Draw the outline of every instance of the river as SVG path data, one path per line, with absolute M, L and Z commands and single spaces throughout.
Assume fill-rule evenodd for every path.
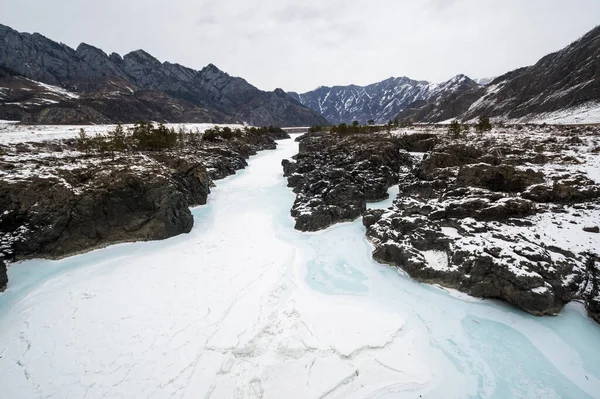
M 569 304 L 558 317 L 534 317 L 501 302 L 477 299 L 410 280 L 401 271 L 373 262 L 361 221 L 339 224 L 319 233 L 299 233 L 289 213 L 294 197 L 282 175 L 281 160 L 297 153 L 298 144 L 284 139 L 275 151 L 264 151 L 251 158 L 248 168 L 218 182 L 206 205 L 192 209 L 196 223 L 191 233 L 162 241 L 121 244 L 56 261 L 36 260 L 13 264 L 9 269 L 9 288 L 0 298 L 0 397 L 5 398 L 360 398 L 591 398 L 600 396 L 600 326 L 586 317 L 581 304 Z M 390 200 L 372 206 L 390 206 Z

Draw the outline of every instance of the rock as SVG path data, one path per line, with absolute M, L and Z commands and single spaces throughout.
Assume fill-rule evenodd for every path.
M 457 175 L 456 184 L 463 186 L 482 187 L 492 191 L 513 192 L 523 192 L 527 187 L 544 182 L 544 175 L 531 169 L 521 170 L 509 165 L 499 165 L 495 166 L 483 164 L 477 164 L 475 165 L 466 165 L 460 168 Z
M 583 228 L 583 231 L 591 233 L 600 233 L 600 227 L 596 226 L 587 226 Z
M 271 137 L 264 135 L 259 137 L 247 136 L 229 141 L 209 142 L 203 141 L 189 148 L 156 152 L 119 154 L 114 157 L 70 155 L 53 158 L 52 153 L 43 157 L 32 157 L 26 162 L 11 163 L 10 156 L 3 160 L 11 166 L 0 180 L 0 209 L 6 210 L 0 216 L 0 252 L 10 259 L 23 259 L 33 257 L 57 258 L 119 242 L 162 239 L 189 232 L 194 224 L 189 207 L 206 203 L 213 179 L 225 177 L 244 167 L 248 156 L 260 150 L 274 147 L 275 143 Z M 42 146 L 39 150 L 61 146 L 73 151 L 74 141 Z M 16 147 L 7 151 L 19 151 Z
M 8 283 L 7 268 L 5 263 L 1 258 L 0 260 L 0 292 L 3 292 L 6 288 Z
M 370 209 L 363 213 L 363 224 L 365 227 L 369 227 L 378 221 L 385 212 L 384 210 L 380 209 Z
M 541 212 L 561 214 L 557 219 L 579 226 L 580 220 L 598 215 L 597 191 L 600 187 L 577 168 L 562 168 L 565 150 L 570 150 L 573 142 L 569 136 L 552 137 L 539 164 L 532 162 L 537 143 L 525 134 L 512 136 L 504 134 L 502 148 L 497 146 L 497 142 L 472 135 L 467 138 L 451 139 L 440 138 L 432 151 L 424 156 L 421 163 L 399 174 L 399 194 L 391 207 L 384 211 L 366 211 L 363 216 L 367 237 L 374 245 L 373 257 L 378 261 L 401 268 L 414 279 L 455 289 L 477 297 L 501 299 L 535 315 L 557 314 L 565 304 L 573 300 L 583 301 L 591 317 L 600 321 L 600 295 L 598 291 L 598 266 L 588 260 L 598 256 L 560 248 L 561 237 L 548 232 L 542 227 L 550 219 Z M 560 223 L 550 218 L 560 229 Z
M 359 134 L 343 135 L 319 132 L 306 134 L 300 138 L 300 151 L 294 158 L 294 162 L 285 159 L 282 163 L 284 175 L 288 177 L 288 186 L 292 187 L 297 195 L 290 214 L 296 219 L 295 229 L 306 231 L 317 231 L 338 222 L 352 220 L 360 216 L 366 210 L 367 201 L 379 201 L 388 198 L 387 189 L 396 183 L 399 169 L 410 167 L 414 161 L 405 148 L 410 143 L 419 142 L 423 139 L 429 139 L 429 135 L 412 141 L 408 137 L 392 138 L 385 134 Z

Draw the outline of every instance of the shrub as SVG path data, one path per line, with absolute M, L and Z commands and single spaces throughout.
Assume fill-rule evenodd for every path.
M 478 120 L 478 122 L 476 125 L 476 130 L 480 133 L 491 130 L 492 128 L 489 117 L 485 116 L 486 115 L 481 115 Z
M 460 137 L 461 132 L 461 128 L 460 124 L 457 120 L 453 120 L 450 124 L 448 128 L 448 132 L 451 137 L 456 138 Z

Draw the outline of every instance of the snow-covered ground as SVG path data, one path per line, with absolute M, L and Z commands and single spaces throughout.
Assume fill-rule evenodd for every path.
M 579 106 L 553 112 L 539 114 L 532 119 L 527 120 L 526 122 L 540 124 L 544 123 L 551 124 L 600 124 L 600 102 L 591 102 Z
M 600 390 L 600 326 L 586 317 L 580 305 L 569 305 L 558 317 L 537 318 L 499 302 L 477 300 L 410 280 L 394 269 L 374 263 L 361 221 L 341 224 L 317 233 L 295 232 L 289 210 L 295 198 L 282 176 L 280 162 L 297 152 L 297 142 L 282 140 L 277 151 L 264 151 L 250 160 L 248 168 L 220 182 L 205 206 L 194 208 L 195 226 L 191 233 L 160 242 L 122 244 L 57 261 L 29 261 L 9 266 L 10 287 L 0 298 L 0 393 L 5 398 L 132 398 L 136 397 L 273 398 L 508 398 L 594 398 Z
M 87 134 L 91 136 L 98 134 L 103 135 L 114 129 L 116 125 L 20 125 L 13 121 L 4 121 L 0 120 L 0 144 L 6 144 L 24 142 L 36 142 L 74 138 L 79 134 L 80 129 L 84 129 Z M 202 133 L 206 130 L 215 126 L 228 126 L 232 128 L 242 128 L 245 126 L 235 124 L 223 125 L 207 123 L 175 123 L 171 124 L 165 124 L 166 127 L 173 128 L 177 131 L 182 128 L 187 132 L 198 132 Z M 134 127 L 130 124 L 122 126 L 125 128 Z

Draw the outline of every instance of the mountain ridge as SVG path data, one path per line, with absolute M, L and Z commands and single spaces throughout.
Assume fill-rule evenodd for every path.
M 349 123 L 355 120 L 365 123 L 372 119 L 377 123 L 384 123 L 394 119 L 408 122 L 435 123 L 456 119 L 471 121 L 483 114 L 502 121 L 527 122 L 546 114 L 561 112 L 566 113 L 578 107 L 586 106 L 600 116 L 600 25 L 565 47 L 543 57 L 534 65 L 518 68 L 495 78 L 471 79 L 465 75 L 460 74 L 445 82 L 437 84 L 405 78 L 391 78 L 365 86 L 350 85 L 329 87 L 323 86 L 305 93 L 288 93 L 303 104 L 315 110 L 334 123 Z
M 382 81 L 363 86 L 353 84 L 344 86 L 321 86 L 315 90 L 300 94 L 293 92 L 288 93 L 303 104 L 320 113 L 327 119 L 333 123 L 349 123 L 356 120 L 363 124 L 371 120 L 380 124 L 396 118 L 398 114 L 406 109 L 412 104 L 425 102 L 439 95 L 441 91 L 464 91 L 464 85 L 474 86 L 480 86 L 465 75 L 460 74 L 444 82 L 436 84 L 427 81 L 411 79 L 405 76 L 388 78 Z
M 35 123 L 65 123 L 82 122 L 103 123 L 107 121 L 127 123 L 143 119 L 164 122 L 188 122 L 247 123 L 255 125 L 305 126 L 328 123 L 320 115 L 288 96 L 283 96 L 278 92 L 267 92 L 259 90 L 240 77 L 232 77 L 211 63 L 198 71 L 176 63 L 162 62 L 142 49 L 134 50 L 122 56 L 114 52 L 109 55 L 101 49 L 82 42 L 74 49 L 62 43 L 55 42 L 38 33 L 22 33 L 0 24 L 0 65 L 11 80 L 0 81 L 0 118 L 17 117 L 24 121 Z M 29 84 L 21 79 L 28 79 L 77 93 L 79 98 L 64 98 L 52 100 L 59 102 L 30 101 L 27 106 L 15 104 L 14 98 L 25 95 Z M 50 120 L 46 117 L 51 113 L 57 118 Z

